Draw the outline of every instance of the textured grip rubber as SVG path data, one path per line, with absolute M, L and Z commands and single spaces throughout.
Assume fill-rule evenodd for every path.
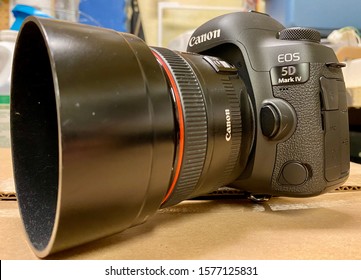
M 179 134 L 184 136 L 184 143 L 183 154 L 178 146 L 178 155 L 177 160 L 180 165 L 179 176 L 175 170 L 173 180 L 176 180 L 175 185 L 171 192 L 162 205 L 162 207 L 170 206 L 178 203 L 189 197 L 196 187 L 203 170 L 206 155 L 207 143 L 207 120 L 205 102 L 201 87 L 193 71 L 186 61 L 178 54 L 168 49 L 160 48 L 152 48 L 159 56 L 170 72 L 172 76 L 167 78 L 175 81 L 181 104 L 181 107 L 175 106 L 179 110 L 180 107 L 182 110 L 177 112 L 178 118 L 184 118 L 177 121 L 183 122 L 183 130 Z M 175 102 L 178 102 L 175 96 Z M 179 128 L 182 129 L 182 124 Z
M 288 87 L 274 86 L 274 93 L 275 97 L 284 99 L 292 105 L 298 115 L 297 128 L 293 134 L 288 140 L 277 145 L 277 155 L 272 178 L 272 188 L 275 193 L 280 194 L 285 194 L 289 196 L 304 196 L 318 194 L 324 192 L 326 188 L 336 184 L 336 179 L 335 182 L 328 183 L 325 178 L 325 158 L 330 155 L 324 155 L 327 151 L 325 144 L 325 135 L 324 120 L 321 109 L 320 90 L 320 76 L 342 80 L 342 74 L 341 70 L 336 68 L 331 69 L 322 63 L 310 63 L 310 79 L 306 83 Z M 281 177 L 283 165 L 295 160 L 303 163 L 308 170 L 310 178 L 301 185 L 284 184 Z M 333 146 L 331 149 L 339 150 L 339 147 Z M 341 129 L 337 128 L 339 134 Z M 346 175 L 342 174 L 343 178 Z

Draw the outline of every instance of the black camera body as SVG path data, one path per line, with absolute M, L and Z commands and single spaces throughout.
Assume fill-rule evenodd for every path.
M 332 49 L 320 44 L 320 34 L 312 29 L 300 28 L 285 29 L 282 25 L 267 15 L 255 12 L 230 14 L 213 19 L 196 30 L 189 41 L 188 51 L 222 58 L 237 67 L 238 73 L 246 85 L 253 111 L 254 121 L 254 137 L 246 169 L 238 179 L 230 185 L 254 194 L 282 195 L 299 197 L 317 195 L 344 182 L 349 174 L 349 143 L 348 112 L 345 86 L 341 69 L 344 65 L 339 63 Z

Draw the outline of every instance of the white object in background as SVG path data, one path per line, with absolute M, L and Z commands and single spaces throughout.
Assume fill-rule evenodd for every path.
M 195 30 L 190 30 L 178 36 L 174 39 L 169 42 L 167 47 L 172 50 L 181 51 L 185 52 L 186 51 L 188 46 L 188 42 L 192 35 L 194 31 Z
M 54 0 L 54 14 L 55 18 L 62 20 L 65 20 L 73 22 L 77 22 L 78 20 L 79 9 L 79 4 L 80 0 Z
M 361 68 L 361 59 L 353 59 L 355 60 L 346 61 L 347 66 L 343 68 L 343 72 L 345 83 L 348 93 L 348 106 L 351 107 L 355 107 L 360 108 L 361 106 L 361 82 L 360 78 Z
M 15 45 L 15 43 L 17 36 L 18 31 L 6 30 L 1 30 L 0 33 L 0 95 L 10 95 L 10 85 L 11 75 L 12 63 Z
M 352 27 L 346 27 L 341 29 L 335 30 L 329 34 L 327 38 L 329 42 L 335 45 L 355 46 L 359 46 L 361 43 L 361 39 L 356 29 Z
M 165 10 L 190 10 L 197 11 L 205 10 L 212 11 L 212 10 L 216 11 L 233 12 L 239 11 L 243 11 L 245 10 L 241 7 L 216 6 L 188 5 L 187 5 L 176 2 L 158 2 L 158 35 L 157 46 L 163 46 L 163 18 Z

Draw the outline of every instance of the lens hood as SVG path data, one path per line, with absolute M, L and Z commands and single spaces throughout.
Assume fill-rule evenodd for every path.
M 11 126 L 14 175 L 21 213 L 29 241 L 36 254 L 40 257 L 116 233 L 144 221 L 158 209 L 167 190 L 171 176 L 175 150 L 175 132 L 172 102 L 162 70 L 146 44 L 135 36 L 89 26 L 29 17 L 20 31 L 15 52 L 12 79 L 11 108 Z

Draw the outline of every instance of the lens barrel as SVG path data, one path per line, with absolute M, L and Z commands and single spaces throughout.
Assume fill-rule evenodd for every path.
M 35 253 L 40 257 L 122 231 L 144 221 L 161 207 L 171 206 L 185 199 L 209 192 L 236 179 L 242 172 L 241 158 L 249 156 L 241 154 L 241 139 L 253 134 L 242 128 L 241 110 L 248 112 L 250 107 L 245 87 L 236 70 L 230 64 L 228 69 L 217 67 L 209 59 L 197 54 L 179 53 L 160 48 L 150 48 L 142 41 L 133 35 L 77 24 L 30 17 L 25 22 L 19 34 L 15 51 L 12 78 L 11 107 L 11 130 L 14 176 L 22 219 L 30 243 Z

